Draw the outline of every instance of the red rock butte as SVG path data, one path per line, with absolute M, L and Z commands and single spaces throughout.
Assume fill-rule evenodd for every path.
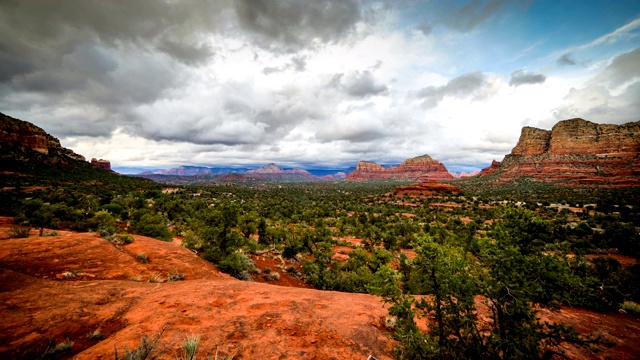
M 377 180 L 386 179 L 411 181 L 446 180 L 454 179 L 443 164 L 427 155 L 423 155 L 406 160 L 396 167 L 386 168 L 374 162 L 360 161 L 355 170 L 347 175 L 346 180 L 355 181 Z
M 101 159 L 92 158 L 91 163 L 94 167 L 109 171 L 111 171 L 111 166 L 110 161 Z
M 436 194 L 449 193 L 460 193 L 460 188 L 449 184 L 445 184 L 435 180 L 430 180 L 426 182 L 417 183 L 406 186 L 397 187 L 394 191 L 394 196 L 432 196 Z
M 501 162 L 494 161 L 491 166 L 483 170 L 479 176 L 483 177 L 496 173 L 499 181 L 507 181 L 523 177 L 530 177 L 541 182 L 557 182 L 562 181 L 569 185 L 634 186 L 640 186 L 640 121 L 620 125 L 606 124 L 598 124 L 582 119 L 571 119 L 558 122 L 550 131 L 531 127 L 524 127 L 518 142 L 509 155 Z

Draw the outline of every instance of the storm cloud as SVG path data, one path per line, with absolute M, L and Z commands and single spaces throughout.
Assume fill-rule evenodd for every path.
M 241 165 L 275 162 L 350 167 L 360 160 L 396 162 L 424 153 L 444 161 L 485 165 L 516 142 L 523 122 L 534 127 L 560 117 L 583 117 L 612 122 L 637 116 L 639 50 L 633 42 L 640 20 L 629 20 L 627 10 L 605 20 L 600 17 L 601 4 L 585 10 L 604 24 L 593 23 L 593 38 L 581 43 L 570 43 L 560 52 L 547 41 L 559 31 L 551 20 L 524 33 L 519 25 L 528 20 L 537 24 L 547 18 L 529 15 L 522 3 L 493 0 L 454 2 L 369 2 L 353 0 L 219 0 L 215 1 L 123 0 L 8 0 L 0 2 L 0 112 L 36 124 L 60 139 L 61 143 L 88 158 L 106 158 L 117 166 L 212 165 L 216 164 Z M 581 64 L 574 59 L 589 58 L 591 66 L 556 66 Z M 543 73 L 513 69 L 545 69 Z M 505 34 L 516 40 L 505 42 Z
M 511 73 L 511 78 L 509 82 L 509 86 L 517 86 L 529 84 L 540 84 L 545 82 L 546 76 L 542 74 L 536 74 L 524 71 L 525 70 L 517 70 Z
M 471 72 L 459 76 L 448 81 L 446 85 L 440 86 L 431 86 L 421 89 L 417 94 L 418 97 L 424 99 L 423 105 L 428 108 L 434 108 L 446 97 L 450 97 L 462 99 L 466 98 L 481 99 L 487 96 L 488 81 L 486 75 L 480 72 Z

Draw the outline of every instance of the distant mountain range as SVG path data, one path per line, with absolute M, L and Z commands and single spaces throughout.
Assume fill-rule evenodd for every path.
M 143 172 L 136 176 L 147 178 L 155 181 L 179 184 L 187 184 L 200 183 L 212 181 L 250 181 L 254 180 L 275 181 L 291 182 L 314 181 L 335 181 L 344 179 L 347 176 L 345 172 L 337 170 L 306 170 L 297 168 L 291 169 L 282 169 L 277 165 L 272 163 L 263 167 L 255 169 L 223 167 L 185 166 L 181 166 L 176 168 Z

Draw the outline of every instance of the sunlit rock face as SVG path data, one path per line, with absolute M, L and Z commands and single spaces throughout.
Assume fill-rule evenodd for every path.
M 346 180 L 356 181 L 360 181 L 384 179 L 403 180 L 408 181 L 449 180 L 454 179 L 443 164 L 433 159 L 428 155 L 423 155 L 414 158 L 408 159 L 398 166 L 387 169 L 380 165 L 372 162 L 364 161 L 360 161 L 354 171 L 347 175 Z
M 582 119 L 571 119 L 558 122 L 550 131 L 528 127 L 523 128 L 519 141 L 512 151 L 501 163 L 495 162 L 488 168 L 484 169 L 479 176 L 484 177 L 496 172 L 499 181 L 507 181 L 523 177 L 530 177 L 534 180 L 548 182 L 562 182 L 569 185 L 640 186 L 640 122 L 633 122 L 620 125 L 598 124 Z

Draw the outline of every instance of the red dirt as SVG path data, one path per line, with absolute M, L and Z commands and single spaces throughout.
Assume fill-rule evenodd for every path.
M 15 358 L 27 351 L 44 351 L 49 338 L 59 342 L 68 339 L 75 342 L 71 355 L 76 359 L 113 359 L 115 344 L 121 354 L 125 347 L 135 349 L 143 335 L 152 336 L 166 326 L 161 342 L 166 349 L 162 359 L 173 359 L 186 335 L 201 334 L 199 358 L 219 351 L 219 356 L 235 354 L 235 359 L 366 359 L 369 355 L 390 360 L 392 343 L 382 325 L 387 312 L 378 298 L 370 295 L 333 292 L 240 281 L 218 272 L 215 267 L 174 242 L 164 242 L 136 235 L 135 242 L 119 248 L 93 234 L 59 231 L 57 236 L 38 237 L 35 230 L 29 238 L 0 240 L 0 358 Z M 592 331 L 599 329 L 620 345 L 595 355 L 591 358 L 632 359 L 640 353 L 640 330 L 637 317 L 626 314 L 600 314 L 580 309 L 565 308 L 558 312 L 547 312 L 542 315 L 554 320 L 560 319 Z M 260 255 L 254 258 L 258 268 L 268 267 L 281 274 L 282 285 L 295 286 L 277 266 L 280 260 Z M 145 282 L 156 272 L 165 278 L 169 272 L 184 273 L 185 281 L 157 283 Z M 6 239 L 10 220 L 0 217 L 0 239 Z M 89 340 L 86 335 L 98 329 L 105 335 L 105 340 Z M 152 260 L 146 265 L 135 260 L 138 253 L 144 253 Z M 572 348 L 570 352 L 578 357 L 593 356 L 583 354 Z M 76 272 L 76 278 L 65 278 L 64 272 Z

